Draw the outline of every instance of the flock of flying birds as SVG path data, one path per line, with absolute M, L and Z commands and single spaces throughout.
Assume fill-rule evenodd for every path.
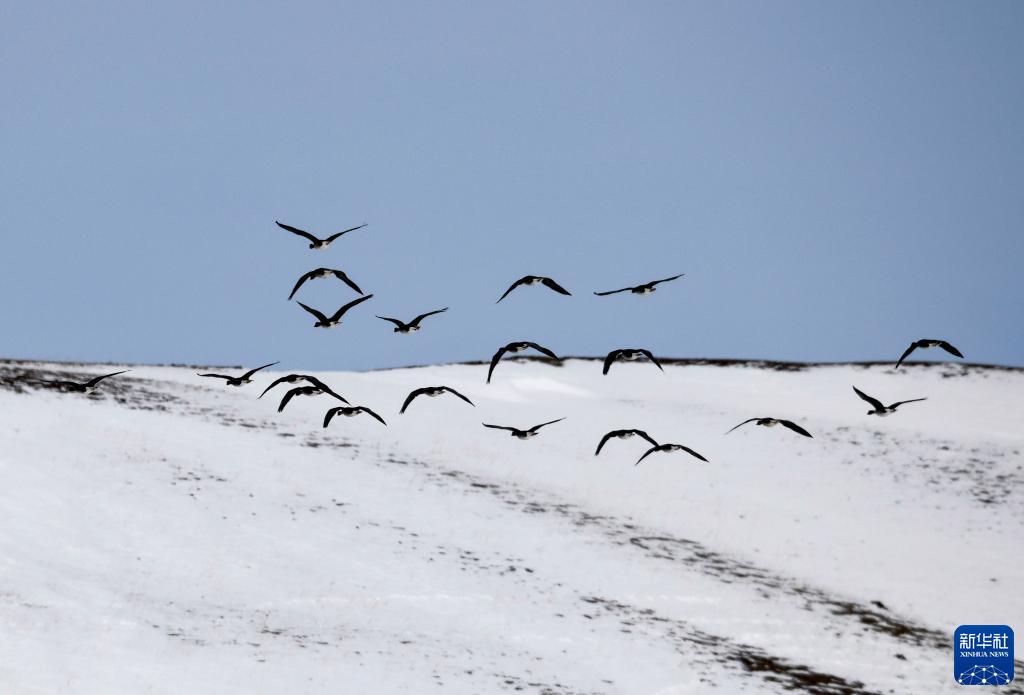
M 335 416 L 355 417 L 364 414 L 387 426 L 383 417 L 366 406 L 352 404 L 319 379 L 307 374 L 292 373 L 275 379 L 262 393 L 260 399 L 278 385 L 305 383 L 287 390 L 279 403 L 278 412 L 282 412 L 295 397 L 327 395 L 344 404 L 326 410 L 322 427 L 327 428 Z M 343 305 L 330 316 L 301 302 L 299 306 L 316 318 L 315 328 L 335 328 L 347 312 L 374 296 L 366 293 L 342 270 L 321 267 L 307 272 L 299 278 L 289 295 L 289 301 L 307 281 L 335 277 L 361 296 Z M 641 429 L 622 429 L 608 432 L 601 438 L 595 452 L 596 457 L 611 438 L 626 439 L 637 437 L 651 445 L 635 463 L 638 464 L 653 453 L 682 451 L 702 461 L 709 460 L 690 447 L 675 443 L 661 444 Z M 485 382 L 490 383 L 496 367 L 505 355 L 532 350 L 554 360 L 560 359 L 552 350 L 531 341 L 516 341 L 500 347 L 491 358 Z M 614 362 L 647 360 L 664 372 L 663 367 L 650 350 L 639 348 L 621 348 L 610 351 L 604 359 L 602 373 L 607 375 Z M 409 393 L 398 412 L 403 415 L 418 396 L 436 397 L 450 394 L 475 407 L 470 399 L 453 388 L 442 385 L 418 388 Z M 309 240 L 309 249 L 324 250 L 342 235 L 366 227 L 365 223 L 321 239 L 301 229 L 277 221 L 278 227 Z M 541 285 L 558 294 L 572 295 L 551 277 L 528 275 L 515 281 L 498 299 L 498 304 L 519 287 Z M 926 399 L 916 398 L 886 404 L 853 386 L 855 394 L 872 406 L 867 415 L 887 416 L 895 413 L 900 406 Z M 939 348 L 961 359 L 963 354 L 946 340 L 920 339 L 910 345 L 896 362 L 896 369 L 917 349 Z M 725 434 L 750 423 L 766 427 L 782 426 L 804 437 L 813 437 L 805 428 L 789 420 L 771 417 L 753 417 L 738 424 Z M 406 334 L 421 330 L 421 322 L 428 317 L 446 312 L 447 307 L 422 313 L 408 322 L 396 318 L 381 316 L 376 317 L 394 325 L 394 332 Z M 643 296 L 655 292 L 659 284 L 680 279 L 683 273 L 674 276 L 620 289 L 593 293 L 600 297 L 626 292 Z M 89 393 L 104 380 L 130 370 L 98 376 L 84 383 L 62 380 L 48 383 L 67 391 Z M 239 376 L 213 373 L 197 374 L 201 377 L 223 379 L 227 386 L 240 387 L 250 383 L 257 372 L 277 364 L 273 362 L 250 370 Z M 482 423 L 487 428 L 508 431 L 513 438 L 527 439 L 537 435 L 542 428 L 566 419 L 560 418 L 525 429 Z

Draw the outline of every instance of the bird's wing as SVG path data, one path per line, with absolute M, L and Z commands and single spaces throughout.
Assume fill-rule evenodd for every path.
M 532 427 L 527 431 L 535 432 L 544 427 L 548 425 L 556 423 L 565 419 L 564 417 L 558 419 L 539 424 Z
M 325 239 L 325 243 L 329 243 L 332 242 L 339 237 L 345 234 L 362 228 L 368 225 L 364 222 L 363 224 L 350 228 L 334 234 L 330 236 Z
M 489 367 L 487 379 L 487 383 L 490 383 L 491 377 L 495 368 L 502 357 L 507 351 L 507 346 L 503 346 L 493 355 Z
M 407 325 L 402 321 L 398 319 L 377 315 L 375 316 L 378 318 L 390 322 L 397 326 L 397 327 L 401 328 Z
M 524 276 L 512 284 L 497 301 L 496 303 L 500 303 L 507 295 L 519 286 L 523 284 L 529 280 L 532 276 Z
M 678 448 L 703 461 L 708 462 L 710 461 L 694 450 L 686 446 L 682 445 L 677 445 Z
M 442 387 L 447 391 L 460 398 L 471 405 L 475 407 L 475 404 L 467 397 L 454 389 L 450 387 L 444 386 L 446 387 Z
M 294 296 L 299 288 L 317 272 L 317 270 L 313 270 L 301 276 L 296 283 L 288 298 L 290 301 Z
M 606 296 L 611 295 L 617 293 L 625 292 L 634 289 L 631 287 L 624 288 L 611 291 L 599 292 L 592 293 L 597 296 Z
M 736 429 L 748 423 L 756 421 L 762 418 L 754 417 L 744 421 L 727 431 L 726 434 L 730 433 Z
M 332 272 L 336 278 L 342 281 L 362 296 L 363 292 L 356 283 L 349 278 L 342 270 L 332 269 Z
M 421 388 L 413 391 L 409 393 L 402 406 L 400 410 L 400 414 L 403 414 L 412 401 L 418 396 L 424 393 L 426 390 L 425 388 Z
M 896 402 L 889 406 L 890 408 L 894 409 L 899 407 L 899 406 L 907 403 L 916 402 L 927 400 L 927 398 L 917 398 Z
M 387 424 L 381 416 L 369 408 L 364 406 L 360 406 L 359 409 L 360 411 L 369 415 L 377 420 L 387 427 Z
M 645 349 L 641 349 L 640 352 L 644 355 L 657 366 L 660 370 L 664 372 L 664 370 L 661 364 L 650 351 Z
M 73 388 L 77 388 L 81 386 L 79 383 L 66 380 L 54 380 L 43 382 L 54 386 L 63 387 Z
M 327 322 L 327 317 L 321 312 L 306 305 L 301 302 L 298 302 L 299 305 L 308 312 L 316 317 L 319 321 L 323 322 Z
M 264 391 L 258 398 L 262 398 L 268 392 L 273 388 L 283 382 L 285 382 L 294 375 L 286 375 L 288 376 L 281 377 L 272 382 Z
M 248 379 L 257 372 L 268 367 L 273 366 L 280 362 L 274 362 L 258 367 L 247 372 L 243 375 L 242 379 Z
M 636 435 L 644 439 L 650 443 L 654 446 L 659 446 L 659 443 L 656 441 L 645 432 L 637 429 L 629 430 Z
M 328 428 L 329 424 L 335 415 L 340 411 L 340 407 L 335 407 L 329 409 L 326 413 L 323 422 L 323 428 Z
M 939 342 L 939 347 L 940 347 L 949 353 L 960 358 L 963 358 L 963 354 L 955 347 L 948 342 L 944 340 Z
M 600 441 L 595 451 L 595 456 L 599 455 L 599 454 L 603 447 L 607 442 L 611 438 L 618 435 L 622 431 L 610 431 L 603 436 Z
M 346 399 L 335 392 L 327 385 L 316 377 L 310 376 L 304 376 L 305 380 L 325 393 L 347 404 L 350 404 Z
M 503 430 L 512 431 L 512 432 L 517 431 L 517 428 L 505 426 L 501 426 L 490 424 L 484 423 L 480 423 L 485 427 L 495 429 Z
M 679 274 L 674 276 L 667 278 L 657 280 L 647 283 L 648 286 L 653 286 L 662 283 L 671 281 L 679 278 L 684 276 L 686 274 Z
M 92 387 L 99 383 L 101 380 L 120 374 L 125 373 L 131 370 L 123 370 L 120 371 L 95 377 L 87 382 L 86 385 L 88 387 Z
M 235 379 L 233 376 L 217 374 L 212 373 L 202 374 L 197 374 L 198 376 L 203 377 L 208 377 L 219 378 L 227 380 Z
M 281 413 L 289 402 L 296 394 L 301 392 L 301 388 L 296 388 L 288 391 L 283 398 L 279 405 L 278 412 Z
M 551 278 L 546 277 L 542 279 L 542 284 L 555 291 L 561 294 L 566 295 L 571 295 L 571 293 L 567 290 L 561 286 Z
M 654 446 L 646 451 L 637 461 L 634 465 L 637 465 L 648 456 L 653 453 L 659 450 L 661 448 L 658 446 Z
M 786 427 L 795 432 L 807 437 L 812 438 L 812 435 L 806 430 L 800 426 L 790 421 L 786 420 L 779 420 L 780 424 Z
M 342 317 L 349 310 L 359 304 L 370 299 L 375 295 L 370 294 L 358 298 L 341 307 L 334 315 L 331 320 L 336 321 Z
M 305 231 L 292 226 L 281 223 L 276 220 L 276 224 L 283 229 L 306 238 L 313 242 L 319 242 L 319 239 L 311 234 Z
M 447 311 L 449 307 L 445 307 L 445 308 L 438 310 L 427 312 L 416 317 L 409 325 L 414 326 L 418 325 L 421 320 L 432 315 L 439 314 Z
M 552 351 L 536 343 L 532 342 L 526 343 L 533 349 L 551 358 L 558 360 L 558 356 Z
M 872 407 L 878 410 L 885 410 L 884 405 L 878 400 L 873 397 L 868 395 L 857 388 L 858 387 L 853 386 L 852 388 L 860 398 L 872 405 Z
M 895 368 L 899 369 L 898 368 L 906 358 L 908 356 L 919 346 L 916 340 L 915 342 L 911 344 L 901 356 L 898 361 Z
M 622 353 L 622 349 L 617 349 L 612 351 L 608 353 L 604 361 L 603 370 L 603 374 L 607 375 L 609 371 L 611 365 L 618 357 Z

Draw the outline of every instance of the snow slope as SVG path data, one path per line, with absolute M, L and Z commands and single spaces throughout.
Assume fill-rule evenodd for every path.
M 389 427 L 363 417 L 320 426 L 329 397 L 295 399 L 281 415 L 275 409 L 287 386 L 256 398 L 277 373 L 264 372 L 241 390 L 196 377 L 192 368 L 136 367 L 89 396 L 53 391 L 40 380 L 114 371 L 106 366 L 0 362 L 0 691 L 7 693 L 673 693 L 959 693 L 952 679 L 951 630 L 963 623 L 1024 625 L 1024 486 L 1024 370 L 958 365 L 871 365 L 675 364 L 617 364 L 605 378 L 598 362 L 505 360 L 488 386 L 483 365 L 453 365 L 375 372 L 318 374 L 340 393 L 383 414 Z M 607 429 L 640 427 L 661 441 L 686 443 L 712 460 L 705 464 L 682 453 L 653 455 L 635 467 L 644 442 L 611 440 L 596 458 L 596 442 Z M 887 401 L 928 396 L 887 419 L 869 417 L 851 384 Z M 475 401 L 475 409 L 453 397 L 416 400 L 404 416 L 396 412 L 411 388 L 449 384 Z M 795 419 L 816 438 L 749 425 L 725 436 L 735 423 L 760 414 Z M 482 421 L 523 427 L 566 416 L 526 442 L 480 426 Z M 999 692 L 1024 692 L 1017 682 Z

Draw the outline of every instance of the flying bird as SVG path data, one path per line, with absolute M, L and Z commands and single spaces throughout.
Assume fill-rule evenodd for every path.
M 396 327 L 393 330 L 393 332 L 405 334 L 421 330 L 419 324 L 421 320 L 432 315 L 439 314 L 447 311 L 448 307 L 428 312 L 420 315 L 411 321 L 407 323 L 395 318 L 386 317 L 377 315 L 377 318 L 393 323 Z
M 314 396 L 323 394 L 327 394 L 347 404 L 348 401 L 325 386 L 310 385 L 310 386 L 297 387 L 288 391 L 282 399 L 278 408 L 279 413 L 283 411 L 287 405 L 294 397 L 301 396 Z
M 571 293 L 561 286 L 550 277 L 528 275 L 521 278 L 511 285 L 499 299 L 496 303 L 500 303 L 506 296 L 518 287 L 524 285 L 533 285 L 542 284 L 554 291 L 564 295 L 571 295 Z
M 920 339 L 913 342 L 906 350 L 899 359 L 895 368 L 898 368 L 902 363 L 914 350 L 919 348 L 924 349 L 938 347 L 955 356 L 961 358 L 965 356 L 955 347 L 945 340 L 933 339 Z
M 645 440 L 655 447 L 659 446 L 658 442 L 656 441 L 645 432 L 638 429 L 624 429 L 611 431 L 605 434 L 600 441 L 595 452 L 595 456 L 599 455 L 603 447 L 611 438 L 615 438 L 623 440 L 631 438 L 635 436 Z
M 309 280 L 325 278 L 333 276 L 342 281 L 359 294 L 362 295 L 363 291 L 359 288 L 357 284 L 348 277 L 347 274 L 340 270 L 327 268 L 319 268 L 306 273 L 299 278 L 288 298 L 290 301 L 302 285 Z
M 433 387 L 426 387 L 417 389 L 409 393 L 401 408 L 400 415 L 404 413 L 412 401 L 418 396 L 423 395 L 430 397 L 437 397 L 447 392 L 456 396 L 475 407 L 475 404 L 468 398 L 454 389 L 446 386 L 435 386 Z
M 563 420 L 566 418 L 560 418 L 555 420 L 539 424 L 525 430 L 511 427 L 482 423 L 484 427 L 509 431 L 512 437 L 524 440 L 532 437 L 538 434 L 539 430 L 543 427 Z
M 84 383 L 65 380 L 60 380 L 48 381 L 47 383 L 61 388 L 68 391 L 83 393 L 87 393 L 93 391 L 101 381 L 110 377 L 125 373 L 132 370 L 124 370 L 116 372 L 97 376 Z
M 641 295 L 646 295 L 654 293 L 658 284 L 675 280 L 686 274 L 679 274 L 671 277 L 653 281 L 636 286 L 619 289 L 611 291 L 599 292 L 593 292 L 598 296 L 605 296 L 628 291 L 634 294 Z
M 635 361 L 645 357 L 652 362 L 663 372 L 662 366 L 649 350 L 643 349 L 618 349 L 609 352 L 604 361 L 603 370 L 603 374 L 607 375 L 612 364 L 617 361 Z
M 247 372 L 240 376 L 236 377 L 229 375 L 211 373 L 201 374 L 197 374 L 198 376 L 225 379 L 228 386 L 240 387 L 251 382 L 251 377 L 257 372 L 268 367 L 278 364 L 278 362 L 274 362 L 258 367 Z
M 296 383 L 301 381 L 305 381 L 311 386 L 317 388 L 321 393 L 325 393 L 347 404 L 349 403 L 345 398 L 335 392 L 323 382 L 317 378 L 309 375 L 301 374 L 290 374 L 277 379 L 266 388 L 259 398 L 261 398 L 268 392 L 276 386 L 282 383 Z
M 347 417 L 354 417 L 362 413 L 369 415 L 377 420 L 386 426 L 387 424 L 382 417 L 369 408 L 362 406 L 357 406 L 353 407 L 334 407 L 328 410 L 323 421 L 323 427 L 327 428 L 335 415 L 341 415 Z
M 313 235 L 305 231 L 289 225 L 276 221 L 276 224 L 281 228 L 307 239 L 311 242 L 309 246 L 310 249 L 321 250 L 326 248 L 334 241 L 341 236 L 349 232 L 357 230 L 367 226 L 366 223 L 342 231 L 332 235 L 324 239 L 320 239 Z
M 498 363 L 506 353 L 518 353 L 528 349 L 532 349 L 545 355 L 553 359 L 558 360 L 559 358 L 553 351 L 534 342 L 528 341 L 516 341 L 508 344 L 500 348 L 492 357 L 488 372 L 487 383 L 490 383 L 492 374 Z
M 653 453 L 680 451 L 684 451 L 702 461 L 709 462 L 706 458 L 689 447 L 678 444 L 668 443 L 661 445 L 656 445 L 646 451 L 637 461 L 635 465 L 637 465 L 646 457 Z
M 882 417 L 887 416 L 895 412 L 899 406 L 908 403 L 926 400 L 926 398 L 917 398 L 893 403 L 886 407 L 882 402 L 871 396 L 870 396 L 853 386 L 853 389 L 860 398 L 872 405 L 873 409 L 867 412 L 868 415 L 876 415 Z
M 341 322 L 342 316 L 353 307 L 373 297 L 374 294 L 366 295 L 346 304 L 340 308 L 329 318 L 324 314 L 319 311 L 299 302 L 298 303 L 302 308 L 317 318 L 314 327 L 325 328 L 332 328 L 338 326 Z
M 771 427 L 780 424 L 793 431 L 806 437 L 813 437 L 810 433 L 798 425 L 792 422 L 787 420 L 768 417 L 755 417 L 742 422 L 728 431 L 727 434 L 740 427 L 748 423 L 753 422 L 760 426 Z

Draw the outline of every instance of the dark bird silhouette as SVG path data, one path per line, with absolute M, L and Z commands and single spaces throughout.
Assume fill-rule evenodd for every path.
M 321 385 L 313 385 L 293 388 L 286 393 L 279 405 L 278 412 L 282 412 L 290 401 L 295 397 L 300 396 L 314 396 L 324 394 L 329 395 L 347 404 L 348 401 L 325 386 Z
M 702 461 L 709 462 L 709 460 L 689 447 L 680 444 L 666 443 L 668 444 L 657 445 L 647 450 L 637 461 L 635 465 L 637 465 L 646 457 L 653 453 L 680 451 L 684 451 Z
M 938 347 L 959 358 L 963 358 L 963 354 L 955 347 L 945 340 L 933 339 L 921 339 L 913 342 L 906 350 L 899 359 L 895 368 L 898 368 L 909 355 L 915 350 L 919 348 L 924 349 Z
M 564 295 L 571 295 L 571 293 L 549 277 L 528 275 L 521 278 L 511 285 L 499 299 L 496 303 L 500 303 L 506 296 L 518 287 L 524 285 L 533 285 L 542 284 L 554 291 Z
M 282 383 L 295 383 L 304 381 L 321 392 L 329 395 L 347 404 L 349 403 L 345 398 L 335 392 L 326 384 L 317 378 L 309 375 L 301 374 L 290 374 L 277 379 L 266 388 L 259 398 L 261 398 L 268 392 L 276 386 Z
M 309 280 L 325 278 L 333 276 L 342 281 L 359 294 L 362 296 L 363 292 L 356 283 L 349 278 L 346 273 L 340 270 L 327 268 L 319 268 L 306 273 L 299 278 L 288 298 L 290 301 L 302 285 Z
M 332 328 L 340 325 L 342 316 L 352 308 L 361 303 L 372 298 L 374 294 L 366 295 L 346 304 L 340 308 L 330 317 L 300 302 L 297 303 L 304 309 L 317 318 L 314 327 L 325 328 Z
M 728 431 L 727 434 L 740 427 L 751 422 L 756 422 L 758 426 L 773 427 L 779 424 L 806 437 L 813 437 L 810 433 L 798 425 L 792 422 L 787 420 L 768 417 L 755 417 L 742 422 Z
M 895 412 L 899 406 L 908 403 L 926 400 L 926 398 L 917 398 L 893 403 L 886 407 L 882 402 L 871 396 L 870 396 L 853 386 L 852 388 L 860 398 L 872 405 L 873 409 L 867 412 L 868 415 L 876 415 L 882 417 L 887 416 Z
M 435 386 L 416 389 L 409 394 L 401 407 L 400 414 L 403 414 L 414 399 L 421 395 L 432 397 L 436 397 L 442 395 L 446 392 L 450 393 L 454 395 L 475 407 L 475 404 L 468 398 L 454 389 L 446 386 Z
M 528 341 L 519 341 L 509 343 L 498 350 L 492 357 L 488 371 L 487 382 L 489 384 L 494 370 L 498 363 L 506 353 L 517 353 L 522 352 L 528 349 L 532 349 L 545 355 L 553 359 L 558 360 L 559 358 L 553 351 L 534 342 Z
M 377 318 L 393 323 L 395 325 L 394 332 L 405 334 L 421 330 L 419 324 L 421 320 L 432 315 L 439 314 L 447 311 L 448 307 L 445 308 L 428 312 L 420 315 L 411 321 L 407 323 L 395 318 L 386 317 L 377 315 Z
M 97 376 L 84 383 L 67 380 L 57 380 L 45 382 L 51 385 L 56 386 L 67 391 L 85 393 L 93 391 L 101 381 L 110 377 L 125 373 L 132 370 L 123 370 L 116 372 Z
M 382 417 L 369 408 L 362 406 L 356 406 L 354 407 L 334 407 L 328 410 L 323 421 L 323 427 L 327 428 L 335 415 L 341 415 L 345 417 L 354 417 L 362 413 L 369 415 L 387 427 L 387 424 Z
M 659 446 L 658 442 L 656 441 L 645 432 L 638 429 L 624 429 L 611 431 L 605 434 L 600 441 L 595 452 L 595 456 L 599 455 L 603 447 L 612 438 L 623 439 L 628 439 L 635 436 L 646 440 L 653 446 Z
M 320 239 L 306 231 L 276 221 L 276 224 L 281 228 L 307 239 L 311 242 L 309 246 L 310 249 L 320 250 L 325 249 L 334 241 L 341 236 L 348 233 L 366 227 L 366 223 L 342 231 L 334 234 L 324 239 Z
M 228 386 L 240 387 L 251 382 L 251 377 L 257 372 L 268 367 L 278 364 L 278 362 L 274 362 L 258 367 L 247 372 L 240 376 L 236 377 L 230 375 L 214 374 L 216 373 L 197 374 L 198 376 L 225 379 Z
M 649 350 L 643 349 L 618 349 L 609 352 L 604 361 L 603 370 L 603 374 L 607 375 L 612 364 L 617 361 L 635 361 L 645 357 L 652 362 L 663 372 L 662 366 Z
M 641 295 L 646 295 L 651 294 L 656 291 L 656 285 L 674 280 L 684 276 L 684 274 L 679 274 L 671 277 L 653 281 L 636 286 L 619 289 L 611 291 L 599 292 L 593 292 L 598 296 L 605 296 L 628 291 L 634 294 Z
M 539 430 L 543 427 L 563 420 L 566 418 L 560 418 L 555 420 L 550 421 L 536 425 L 528 429 L 524 430 L 512 427 L 482 423 L 484 427 L 509 431 L 512 437 L 524 440 L 532 437 L 538 434 Z

